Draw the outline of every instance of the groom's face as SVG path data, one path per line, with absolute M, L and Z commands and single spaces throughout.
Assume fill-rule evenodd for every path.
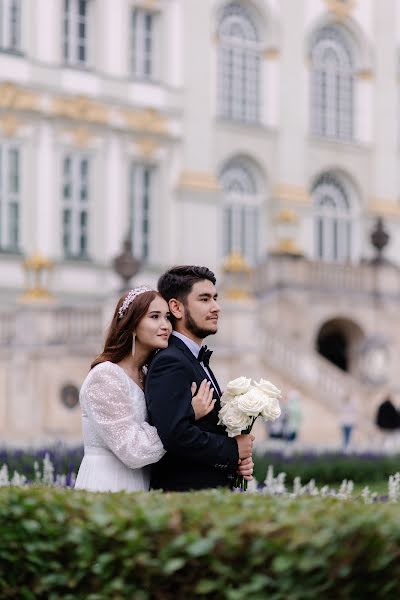
M 218 320 L 220 311 L 220 307 L 217 301 L 218 296 L 214 284 L 208 280 L 203 280 L 194 284 L 183 305 L 183 324 L 185 328 L 197 338 L 202 339 L 211 334 L 216 334 L 218 327 Z

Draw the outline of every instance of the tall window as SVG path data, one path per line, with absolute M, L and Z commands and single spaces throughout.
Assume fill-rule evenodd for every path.
M 334 173 L 324 173 L 317 181 L 312 192 L 314 201 L 315 245 L 315 254 L 317 259 L 332 262 L 345 262 L 352 259 L 353 237 L 353 206 L 348 189 Z
M 139 8 L 134 8 L 131 14 L 131 72 L 135 77 L 147 80 L 153 80 L 156 76 L 156 24 L 157 14 L 151 11 Z
M 251 263 L 255 262 L 258 256 L 260 215 L 260 197 L 257 191 L 256 182 L 248 165 L 240 160 L 233 160 L 226 166 L 221 175 L 220 180 L 224 194 L 223 219 L 222 225 L 223 229 L 222 241 L 223 245 L 223 255 L 227 256 L 232 252 L 238 252 Z
M 17 252 L 19 248 L 19 231 L 21 183 L 20 182 L 20 150 L 14 144 L 4 143 L 0 143 L 0 251 Z
M 311 100 L 312 104 L 311 108 L 312 130 L 314 134 L 338 139 L 349 140 L 353 138 L 354 88 L 354 62 L 351 50 L 347 38 L 339 27 L 325 27 L 317 33 L 312 50 Z
M 261 56 L 258 32 L 255 24 L 249 13 L 240 2 L 234 1 L 226 5 L 222 13 L 218 31 L 220 40 L 218 62 L 218 112 L 220 117 L 237 121 L 252 122 L 257 122 L 259 118 L 260 65 Z
M 21 52 L 21 0 L 0 0 L 0 49 L 12 52 Z
M 132 163 L 130 173 L 130 223 L 131 229 L 133 254 L 137 257 L 144 260 L 148 260 L 151 255 L 151 243 L 152 228 L 151 218 L 152 201 L 155 179 L 155 167 L 147 164 Z
M 64 8 L 63 51 L 64 61 L 69 64 L 86 66 L 89 61 L 88 53 L 89 39 L 89 22 L 90 0 L 64 0 Z
M 75 259 L 84 258 L 88 258 L 88 230 L 89 208 L 89 190 L 90 184 L 89 180 L 90 168 L 89 157 L 79 154 L 67 154 L 63 160 L 63 186 L 62 190 L 63 204 L 62 214 L 63 224 L 63 249 L 65 257 Z

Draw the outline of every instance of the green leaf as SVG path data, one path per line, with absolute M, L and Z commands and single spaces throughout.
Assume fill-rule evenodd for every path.
M 185 560 L 182 558 L 176 557 L 178 558 L 173 558 L 168 560 L 162 567 L 162 572 L 167 575 L 170 575 L 174 573 L 180 569 L 185 565 Z
M 195 557 L 199 557 L 209 553 L 213 548 L 215 543 L 213 539 L 209 538 L 202 538 L 204 539 L 199 539 L 192 543 L 187 546 L 187 553 L 191 556 Z

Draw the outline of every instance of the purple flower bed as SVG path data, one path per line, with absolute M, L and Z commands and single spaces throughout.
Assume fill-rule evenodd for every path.
M 54 473 L 58 475 L 65 475 L 67 479 L 67 485 L 70 485 L 72 473 L 77 473 L 83 456 L 83 446 L 69 447 L 62 444 L 58 444 L 53 446 L 33 449 L 24 449 L 0 448 L 0 468 L 5 463 L 8 467 L 10 477 L 16 470 L 20 475 L 24 475 L 30 482 L 35 480 L 34 463 L 37 462 L 41 470 L 44 457 L 47 453 L 54 467 Z
M 275 473 L 283 472 L 287 474 L 286 482 L 292 482 L 295 477 L 300 477 L 304 482 L 313 479 L 320 483 L 329 484 L 336 484 L 346 479 L 351 479 L 354 483 L 363 484 L 386 481 L 390 475 L 394 474 L 400 470 L 400 455 L 386 455 L 370 452 L 348 454 L 340 452 L 319 452 L 307 451 L 300 453 L 287 454 L 283 451 L 269 450 L 262 454 L 258 454 L 255 459 L 255 476 L 258 481 L 264 481 L 268 465 L 272 465 Z

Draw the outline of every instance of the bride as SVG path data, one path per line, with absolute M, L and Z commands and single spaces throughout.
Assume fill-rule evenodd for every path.
M 147 423 L 147 413 L 143 387 L 145 366 L 153 352 L 167 347 L 172 328 L 169 318 L 169 307 L 159 293 L 146 286 L 140 286 L 119 299 L 108 333 L 103 351 L 94 361 L 80 391 L 84 445 L 84 456 L 78 472 L 75 488 L 93 491 L 136 491 L 149 489 L 149 465 L 159 461 L 165 453 L 156 429 Z M 205 378 L 193 400 L 194 418 L 198 419 L 209 413 L 214 405 L 213 390 Z M 196 386 L 191 387 L 194 395 Z

